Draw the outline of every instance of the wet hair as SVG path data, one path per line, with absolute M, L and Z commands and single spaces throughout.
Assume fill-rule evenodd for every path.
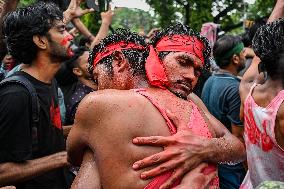
M 260 71 L 266 71 L 268 76 L 269 77 L 273 80 L 275 80 L 281 78 L 283 79 L 284 73 L 284 19 L 280 19 L 278 20 L 270 23 L 263 26 L 258 29 L 253 39 L 253 49 L 256 54 L 260 59 L 261 60 L 260 67 L 263 69 Z
M 217 40 L 214 45 L 213 48 L 213 55 L 216 61 L 216 63 L 220 68 L 224 68 L 228 66 L 231 62 L 232 55 L 231 57 L 224 57 L 224 53 L 225 54 L 235 47 L 238 43 L 242 42 L 240 37 L 239 36 L 225 35 Z
M 29 65 L 36 56 L 37 52 L 37 47 L 33 40 L 33 36 L 38 35 L 45 36 L 52 27 L 55 21 L 59 21 L 63 20 L 63 13 L 54 3 L 48 3 L 41 2 L 22 8 L 20 8 L 7 14 L 3 22 L 3 32 L 6 42 L 9 53 L 18 61 Z
M 150 43 L 155 47 L 160 40 L 162 38 L 166 36 L 181 35 L 193 36 L 197 38 L 198 40 L 202 41 L 205 47 L 203 51 L 203 53 L 204 59 L 205 59 L 209 58 L 211 50 L 209 43 L 206 37 L 201 36 L 200 33 L 195 31 L 188 26 L 180 23 L 175 24 L 177 25 L 173 25 L 166 28 L 156 33 L 152 39 Z M 163 58 L 171 52 L 160 52 L 159 55 L 160 59 L 165 59 Z M 206 60 L 204 68 L 209 69 L 210 65 Z
M 137 74 L 138 75 L 142 74 L 144 75 L 146 74 L 145 67 L 145 62 L 148 55 L 149 54 L 147 48 L 146 50 L 147 45 L 143 37 L 135 33 L 132 33 L 130 30 L 126 29 L 119 28 L 113 33 L 102 40 L 99 44 L 94 47 L 90 54 L 89 59 L 89 67 L 88 69 L 91 74 L 93 71 L 93 62 L 95 58 L 98 53 L 103 52 L 108 45 L 123 41 L 124 42 L 134 43 L 145 47 L 145 50 L 141 50 L 133 49 L 122 50 L 122 52 L 127 59 L 128 59 L 130 66 L 133 71 L 133 75 Z M 111 55 L 110 55 L 100 60 L 101 61 L 97 64 L 104 64 L 107 69 L 108 73 L 112 74 L 113 69 L 112 65 L 113 59 Z

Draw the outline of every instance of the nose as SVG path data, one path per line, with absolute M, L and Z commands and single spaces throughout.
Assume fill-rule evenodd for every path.
M 74 40 L 73 39 L 74 37 L 68 32 L 67 33 L 66 37 L 68 41 Z
M 67 34 L 63 39 L 61 42 L 61 46 L 62 44 L 63 46 L 67 44 L 67 43 L 73 39 L 73 36 L 66 31 L 66 35 Z
M 183 75 L 183 77 L 187 80 L 193 81 L 198 78 L 196 77 L 194 68 L 191 66 L 190 67 L 186 69 Z

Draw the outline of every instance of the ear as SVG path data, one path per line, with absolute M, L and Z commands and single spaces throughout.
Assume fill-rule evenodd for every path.
M 129 68 L 129 64 L 128 61 L 124 55 L 121 51 L 114 51 L 112 55 L 113 56 L 113 60 L 115 61 L 113 61 L 115 65 L 118 69 L 116 70 L 119 72 L 123 72 L 124 70 Z
M 47 47 L 48 40 L 47 39 L 45 36 L 35 35 L 33 37 L 33 41 L 36 45 L 38 48 L 42 49 L 46 49 Z
M 239 61 L 240 59 L 238 55 L 234 54 L 232 58 L 232 63 L 235 65 L 239 64 Z
M 81 69 L 76 67 L 77 68 L 73 68 L 73 70 L 72 70 L 75 75 L 79 77 L 83 75 L 83 73 Z

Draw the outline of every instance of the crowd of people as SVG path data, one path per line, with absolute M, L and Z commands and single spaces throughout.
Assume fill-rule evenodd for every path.
M 284 0 L 278 0 L 267 22 L 252 26 L 249 39 L 231 35 L 217 36 L 217 25 L 213 23 L 206 23 L 201 32 L 196 32 L 188 26 L 180 23 L 160 29 L 155 29 L 147 36 L 121 28 L 108 34 L 114 11 L 110 9 L 101 13 L 101 25 L 97 35 L 93 35 L 79 18 L 95 9 L 81 9 L 82 0 L 71 0 L 67 3 L 40 0 L 29 6 L 17 8 L 19 0 L 0 1 L 0 19 L 1 23 L 0 42 L 1 75 L 0 92 L 0 187 L 23 189 L 102 189 L 159 189 L 173 188 L 178 189 L 229 189 L 284 188 L 284 104 L 284 62 Z M 75 43 L 74 38 L 79 34 L 83 36 L 79 43 Z

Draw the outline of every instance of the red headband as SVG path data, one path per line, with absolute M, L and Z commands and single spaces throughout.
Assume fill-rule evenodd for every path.
M 116 43 L 108 45 L 103 52 L 99 52 L 96 56 L 93 62 L 93 66 L 95 67 L 99 62 L 101 60 L 106 57 L 110 55 L 115 51 L 119 51 L 127 49 L 135 49 L 144 50 L 145 48 L 143 46 L 135 44 L 136 43 L 130 43 L 121 41 L 121 42 Z
M 168 85 L 168 81 L 164 68 L 162 61 L 161 61 L 156 52 L 170 51 L 181 52 L 186 52 L 190 54 L 192 54 L 198 57 L 204 65 L 204 60 L 203 53 L 204 45 L 202 41 L 193 36 L 178 35 L 175 35 L 171 36 L 167 36 L 162 38 L 157 44 L 155 50 L 151 45 L 149 55 L 146 61 L 145 67 L 148 79 L 151 85 L 163 88 Z

